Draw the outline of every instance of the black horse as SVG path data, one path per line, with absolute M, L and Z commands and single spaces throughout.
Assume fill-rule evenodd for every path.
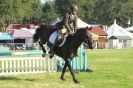
M 75 83 L 79 83 L 79 82 L 76 78 L 72 70 L 71 66 L 69 62 L 69 60 L 72 60 L 76 55 L 78 49 L 81 44 L 83 43 L 85 43 L 83 44 L 88 46 L 88 48 L 93 49 L 92 35 L 91 35 L 90 31 L 92 28 L 93 27 L 88 28 L 88 27 L 84 28 L 78 29 L 77 30 L 73 35 L 69 34 L 63 46 L 59 47 L 58 45 L 55 49 L 55 54 L 59 56 L 64 59 L 65 63 L 65 65 L 64 65 L 62 73 L 60 78 L 61 80 L 65 80 L 64 78 L 64 74 L 67 67 L 69 68 L 67 69 L 69 69 L 72 76 L 73 80 Z M 46 53 L 46 51 L 44 47 L 43 48 L 43 44 L 45 44 L 49 42 L 49 38 L 51 34 L 55 31 L 57 30 L 54 28 L 49 28 L 45 26 L 40 26 L 40 27 L 36 29 L 36 32 L 33 37 L 35 43 L 36 42 L 39 40 L 39 45 L 42 47 L 43 53 Z M 48 44 L 47 44 L 50 48 L 52 46 Z

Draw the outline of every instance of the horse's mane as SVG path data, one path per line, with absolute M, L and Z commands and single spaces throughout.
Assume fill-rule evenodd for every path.
M 76 32 L 75 31 L 74 36 L 79 34 L 81 31 L 85 30 L 85 28 L 78 28 Z
M 53 29 L 54 27 L 54 25 L 44 24 L 46 25 L 40 25 L 40 29 Z
M 76 29 L 78 30 L 72 34 L 69 34 L 67 38 L 67 42 L 68 44 L 72 42 L 69 41 L 73 40 L 75 43 L 75 40 L 79 39 L 81 37 L 81 33 L 86 29 L 84 28 L 78 28 L 80 29 Z
M 86 30 L 86 29 L 91 30 L 93 28 L 91 27 L 88 28 L 88 27 L 85 28 L 78 28 L 76 32 L 73 34 L 77 34 L 77 32 L 80 32 Z
M 93 28 L 91 27 L 88 28 L 88 27 L 84 28 L 78 28 L 75 33 L 71 36 L 70 37 L 76 38 L 81 37 L 79 38 L 83 37 L 80 35 L 82 34 L 87 30 L 91 30 Z

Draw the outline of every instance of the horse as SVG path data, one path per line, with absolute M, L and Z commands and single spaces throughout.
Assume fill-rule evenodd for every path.
M 76 78 L 71 66 L 69 62 L 71 60 L 77 55 L 77 51 L 81 44 L 84 43 L 85 46 L 91 49 L 93 49 L 93 41 L 92 36 L 90 32 L 90 31 L 92 28 L 93 27 L 87 28 L 89 27 L 85 27 L 85 28 L 76 29 L 78 30 L 73 34 L 69 34 L 66 38 L 66 39 L 65 43 L 61 46 L 57 46 L 54 51 L 56 55 L 64 59 L 65 63 L 61 74 L 60 78 L 63 82 L 65 80 L 64 75 L 64 74 L 65 73 L 67 66 L 69 70 L 73 79 L 74 83 L 80 83 Z M 50 35 L 56 31 L 58 29 L 54 28 L 49 28 L 45 26 L 41 26 L 37 28 L 35 34 L 34 33 L 33 38 L 34 42 L 37 42 L 39 39 L 39 45 L 42 47 L 43 53 L 46 53 L 46 51 L 44 47 L 43 48 L 43 44 L 46 44 L 47 42 L 48 47 L 52 47 L 51 46 L 50 44 L 52 43 L 49 44 L 49 39 Z

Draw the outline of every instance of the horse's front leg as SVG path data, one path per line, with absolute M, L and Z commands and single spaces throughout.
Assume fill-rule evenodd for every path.
M 42 49 L 43 52 L 42 57 L 45 57 L 46 55 L 46 51 L 44 47 L 42 42 L 40 41 L 39 40 L 39 44 Z
M 66 70 L 67 64 L 65 60 L 65 64 L 63 68 L 62 73 L 60 79 L 64 81 L 65 79 L 64 80 L 64 75 Z
M 76 78 L 71 66 L 69 62 L 69 60 L 66 60 L 67 65 L 73 78 L 74 83 L 80 83 Z

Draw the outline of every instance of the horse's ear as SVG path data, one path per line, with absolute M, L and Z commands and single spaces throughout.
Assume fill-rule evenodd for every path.
M 88 26 L 85 28 L 88 29 Z
M 92 26 L 90 27 L 87 26 L 86 29 L 88 30 L 92 30 Z

